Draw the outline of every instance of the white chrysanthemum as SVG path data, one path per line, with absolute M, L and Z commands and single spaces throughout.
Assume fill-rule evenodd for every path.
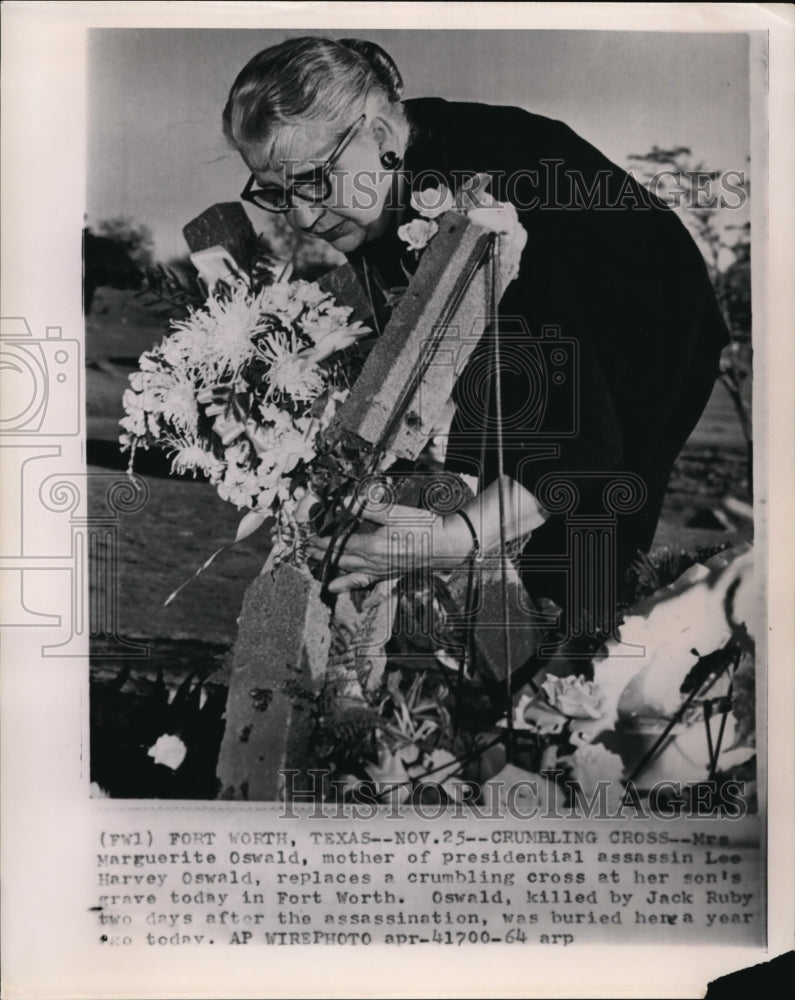
M 218 480 L 224 471 L 224 464 L 210 452 L 205 449 L 196 441 L 180 443 L 176 448 L 172 458 L 172 471 L 178 474 L 182 474 L 188 471 L 199 472 L 205 475 L 212 480 Z
M 327 425 L 347 391 L 327 393 L 329 376 L 319 364 L 370 331 L 359 322 L 350 323 L 351 308 L 336 305 L 332 296 L 314 283 L 300 281 L 270 285 L 254 296 L 242 285 L 211 295 L 202 309 L 193 310 L 185 320 L 172 322 L 170 333 L 159 346 L 143 354 L 124 397 L 123 440 L 131 449 L 156 439 L 171 456 L 174 473 L 201 472 L 209 478 L 221 497 L 241 508 L 277 515 L 284 532 L 287 558 L 294 557 L 295 532 L 289 531 L 295 501 L 291 494 L 296 467 L 315 460 L 318 430 Z M 201 414 L 214 419 L 213 433 L 226 446 L 219 459 L 197 433 Z M 309 415 L 312 403 L 323 413 Z M 225 434 L 227 423 L 235 433 Z M 242 404 L 238 412 L 236 395 Z
M 188 430 L 195 430 L 198 423 L 199 411 L 195 395 L 195 388 L 190 382 L 180 379 L 175 379 L 163 400 L 162 412 L 165 418 L 181 429 Z
M 191 368 L 195 351 L 195 344 L 193 339 L 183 331 L 176 331 L 164 339 L 159 349 L 164 360 L 173 368 Z
M 178 429 L 190 431 L 196 429 L 199 413 L 193 385 L 182 372 L 157 371 L 142 373 L 142 388 L 140 404 L 147 413 L 160 415 L 168 422 L 173 423 Z
M 294 331 L 271 330 L 260 339 L 257 350 L 258 355 L 270 366 L 266 396 L 266 401 L 270 401 L 275 397 L 288 396 L 297 401 L 313 401 L 324 390 L 324 380 L 322 374 L 315 364 L 302 355 L 300 346 Z
M 211 296 L 203 308 L 192 312 L 186 320 L 171 323 L 188 353 L 190 362 L 203 372 L 205 385 L 223 380 L 222 376 L 229 372 L 236 376 L 242 367 L 257 353 L 253 339 L 273 322 L 265 313 L 264 299 L 267 289 L 253 297 L 243 286 L 233 288 L 227 297 Z
M 311 402 L 319 396 L 325 387 L 324 379 L 321 370 L 311 361 L 305 358 L 298 358 L 286 357 L 273 364 L 270 375 L 271 391 L 287 395 L 298 401 L 306 401 Z

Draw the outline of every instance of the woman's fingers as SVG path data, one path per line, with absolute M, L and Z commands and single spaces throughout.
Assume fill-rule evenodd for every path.
M 358 538 L 355 534 L 349 539 L 343 552 L 334 556 L 334 570 L 338 575 L 328 584 L 329 593 L 341 593 L 356 589 L 368 587 L 377 580 L 399 574 L 399 568 L 390 566 L 388 557 L 380 559 L 369 558 L 366 554 L 348 550 L 347 546 Z M 308 541 L 309 556 L 319 562 L 323 560 L 333 540 L 315 536 Z M 374 536 L 364 536 L 368 543 Z
M 312 556 L 322 558 L 331 547 L 333 552 L 339 559 L 362 558 L 366 557 L 367 549 L 365 545 L 360 544 L 361 540 L 359 536 L 353 535 L 343 543 L 340 539 L 334 539 L 330 537 L 311 536 L 307 542 L 307 548 Z
M 336 579 L 329 590 L 335 592 L 369 585 L 376 580 L 401 575 L 412 565 L 424 565 L 433 551 L 431 540 L 431 529 L 439 520 L 438 516 L 422 509 L 393 504 L 386 510 L 368 510 L 367 519 L 378 523 L 389 518 L 389 524 L 369 533 L 355 532 L 346 538 L 312 536 L 307 541 L 307 551 L 310 558 L 320 563 L 331 554 L 331 563 Z M 442 544 L 436 556 L 444 555 L 445 549 Z
M 363 572 L 371 574 L 379 574 L 388 572 L 390 568 L 388 565 L 379 566 L 370 560 L 359 556 L 343 553 L 342 555 L 334 559 L 333 563 L 338 572 Z
M 327 590 L 331 593 L 341 593 L 356 589 L 365 588 L 375 581 L 376 578 L 364 573 L 354 573 L 335 578 L 329 585 Z
M 340 549 L 340 542 L 329 538 L 311 537 L 307 543 L 310 557 L 320 560 L 324 558 L 333 542 L 332 555 L 337 568 L 343 570 L 359 570 L 376 572 L 381 563 L 387 563 L 388 559 L 385 545 L 381 547 L 373 546 L 372 540 L 373 536 L 362 536 L 352 535 Z M 383 548 L 383 553 L 378 549 Z
M 344 500 L 344 508 L 351 513 L 364 519 L 381 525 L 392 524 L 424 526 L 432 523 L 435 515 L 425 509 L 392 503 L 377 499 L 372 499 L 356 494 Z

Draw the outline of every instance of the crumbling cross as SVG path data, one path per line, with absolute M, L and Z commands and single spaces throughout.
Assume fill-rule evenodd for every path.
M 423 254 L 417 270 L 329 431 L 333 439 L 366 453 L 414 461 L 427 442 L 439 412 L 449 398 L 456 380 L 489 322 L 489 271 L 484 264 L 492 234 L 452 211 L 439 219 L 440 229 Z M 332 643 L 331 612 L 321 598 L 320 584 L 308 574 L 287 564 L 254 580 L 245 595 L 233 657 L 224 736 L 217 770 L 223 798 L 272 801 L 312 786 L 310 745 L 314 699 L 324 686 Z M 257 240 L 250 223 L 239 203 L 215 205 L 185 227 L 185 238 L 193 253 L 221 246 L 242 266 Z M 508 564 L 510 604 L 511 664 L 518 667 L 533 651 L 532 612 L 522 629 L 523 600 L 517 572 Z M 354 310 L 354 319 L 368 319 L 370 304 L 349 264 L 321 278 L 321 285 Z M 366 616 L 357 601 L 346 598 L 344 614 L 355 623 L 351 633 L 363 654 L 384 644 L 385 615 Z M 499 619 L 475 630 L 476 651 L 481 664 L 499 678 L 506 674 Z M 494 568 L 480 586 L 482 606 L 494 605 L 499 588 Z M 356 631 L 356 616 L 361 613 L 360 630 Z

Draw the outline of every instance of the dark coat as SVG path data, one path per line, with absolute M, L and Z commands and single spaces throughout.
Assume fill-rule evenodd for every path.
M 490 173 L 492 194 L 516 205 L 529 236 L 518 278 L 508 287 L 500 306 L 501 379 L 504 469 L 534 494 L 543 475 L 567 475 L 580 492 L 578 514 L 604 514 L 603 489 L 610 476 L 624 471 L 642 479 L 645 495 L 637 512 L 618 516 L 617 572 L 621 577 L 638 550 L 649 549 L 672 464 L 705 407 L 718 372 L 719 355 L 729 338 L 700 252 L 682 222 L 630 176 L 564 124 L 515 108 L 419 99 L 405 102 L 413 128 L 405 165 L 416 187 L 434 186 L 434 175 L 456 189 L 465 175 Z M 484 374 L 491 370 L 492 338 L 486 334 L 456 386 L 457 411 L 450 438 L 447 466 L 460 471 L 481 471 L 482 484 L 496 476 L 495 423 L 488 419 L 496 394 L 486 392 Z M 525 552 L 528 590 L 562 599 L 561 574 L 541 575 L 532 563 L 545 553 L 559 554 L 567 548 L 565 519 L 560 515 L 535 532 Z

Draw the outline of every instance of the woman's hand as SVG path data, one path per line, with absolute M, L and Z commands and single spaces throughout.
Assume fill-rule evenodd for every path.
M 368 586 L 378 580 L 397 576 L 423 568 L 441 571 L 454 568 L 464 562 L 473 547 L 472 535 L 463 519 L 454 514 L 445 517 L 417 508 L 394 505 L 385 511 L 364 509 L 364 520 L 382 525 L 372 532 L 355 532 L 343 542 L 335 541 L 331 560 L 336 563 L 338 575 L 328 586 L 329 593 L 338 593 Z M 332 543 L 332 539 L 314 536 L 307 542 L 309 559 L 322 561 Z
M 329 585 L 329 592 L 337 593 L 367 586 L 377 580 L 397 576 L 422 568 L 438 571 L 453 569 L 461 565 L 473 550 L 474 540 L 467 521 L 457 513 L 442 516 L 422 509 L 396 505 L 368 505 L 357 498 L 350 510 L 381 526 L 371 533 L 356 532 L 343 543 L 336 542 L 332 557 L 340 574 Z M 486 553 L 499 549 L 503 541 L 527 537 L 550 516 L 538 504 L 533 494 L 506 475 L 500 482 L 494 481 L 463 508 L 477 535 L 480 551 Z M 331 539 L 314 536 L 307 542 L 309 557 L 321 561 L 332 543 Z M 499 493 L 502 489 L 504 524 L 501 529 Z

